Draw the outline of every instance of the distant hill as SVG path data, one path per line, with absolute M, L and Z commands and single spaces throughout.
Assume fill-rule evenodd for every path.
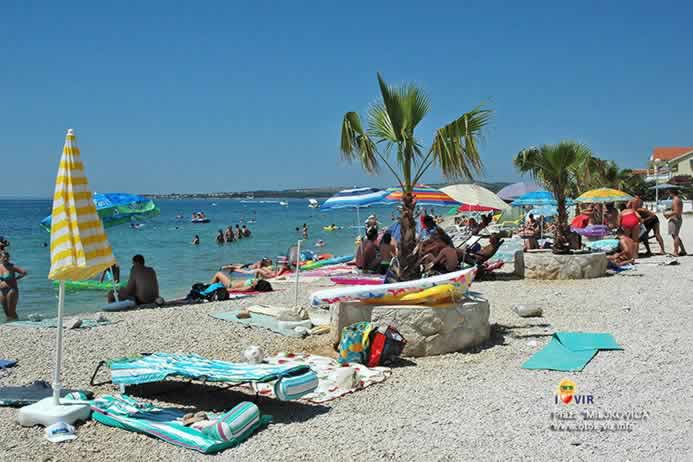
M 174 200 L 191 199 L 242 199 L 252 195 L 255 198 L 295 198 L 300 199 L 311 198 L 322 199 L 330 197 L 341 190 L 350 188 L 348 187 L 327 187 L 273 190 L 258 190 L 238 192 L 221 192 L 199 193 L 171 193 L 149 194 L 142 194 L 143 196 L 155 199 L 170 199 Z M 510 183 L 504 182 L 475 182 L 495 193 Z M 449 183 L 442 183 L 438 184 L 431 184 L 432 187 L 439 188 L 446 186 Z

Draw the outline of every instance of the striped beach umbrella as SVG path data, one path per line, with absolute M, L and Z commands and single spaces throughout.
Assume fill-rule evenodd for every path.
M 579 196 L 575 201 L 582 203 L 597 203 L 620 202 L 627 202 L 634 198 L 630 195 L 622 191 L 610 188 L 599 188 L 588 191 Z
M 424 206 L 450 206 L 459 205 L 461 204 L 443 191 L 424 185 L 416 185 L 412 192 L 417 205 Z M 384 202 L 388 204 L 397 204 L 401 202 L 403 195 L 401 188 L 388 188 Z
M 62 343 L 64 300 L 64 281 L 74 281 L 86 279 L 105 270 L 116 263 L 111 247 L 105 234 L 101 220 L 97 213 L 81 159 L 79 149 L 76 144 L 73 129 L 68 129 L 57 175 L 53 200 L 50 247 L 51 265 L 48 279 L 60 281 L 58 309 L 56 355 L 53 389 L 53 400 L 57 405 L 60 394 L 60 372 L 62 360 Z

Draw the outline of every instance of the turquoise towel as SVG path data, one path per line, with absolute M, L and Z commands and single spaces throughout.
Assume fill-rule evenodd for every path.
M 302 326 L 309 329 L 313 326 L 310 320 L 293 322 L 283 322 L 274 317 L 257 313 L 252 313 L 250 318 L 237 318 L 237 315 L 242 309 L 236 309 L 226 312 L 211 313 L 210 316 L 214 318 L 250 326 L 264 328 L 276 333 L 286 336 L 297 337 L 303 337 L 303 334 L 295 331 L 295 327 Z
M 562 371 L 581 371 L 600 350 L 623 350 L 610 334 L 600 333 L 560 332 L 553 335 L 552 339 L 544 348 L 533 355 L 521 366 L 526 369 L 542 369 Z

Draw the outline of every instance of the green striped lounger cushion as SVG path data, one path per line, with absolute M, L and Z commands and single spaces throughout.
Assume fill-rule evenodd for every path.
M 271 416 L 263 416 L 255 404 L 248 402 L 242 402 L 226 413 L 216 415 L 208 413 L 213 423 L 201 430 L 183 425 L 180 420 L 185 413 L 176 409 L 159 408 L 147 403 L 140 402 L 126 395 L 106 395 L 92 401 L 91 406 L 93 419 L 103 424 L 149 435 L 174 445 L 209 454 L 215 453 L 237 445 L 244 441 L 259 429 L 271 422 Z
M 129 385 L 162 381 L 169 376 L 175 376 L 212 382 L 224 382 L 237 384 L 254 382 L 259 383 L 288 381 L 282 394 L 277 394 L 279 398 L 292 396 L 296 399 L 315 390 L 318 384 L 317 375 L 306 365 L 297 366 L 262 364 L 235 363 L 209 359 L 193 354 L 179 354 L 155 353 L 150 355 L 133 358 L 125 358 L 108 361 L 108 365 L 111 370 L 112 382 L 117 385 Z

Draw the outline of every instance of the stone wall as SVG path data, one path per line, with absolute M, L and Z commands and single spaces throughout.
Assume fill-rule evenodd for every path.
M 608 261 L 605 253 L 575 254 L 558 255 L 554 254 L 550 251 L 540 252 L 526 252 L 523 257 L 524 261 L 524 277 L 530 279 L 585 279 L 601 277 L 605 275 Z
M 337 303 L 331 306 L 331 331 L 335 335 L 334 340 L 338 341 L 343 327 L 361 321 L 372 321 L 384 324 L 394 324 L 407 341 L 403 356 L 428 356 L 460 351 L 479 345 L 488 339 L 490 334 L 490 327 L 489 323 L 490 307 L 488 302 L 476 293 L 457 303 L 440 307 L 398 305 L 394 306 L 384 305 L 380 306 L 366 305 L 356 302 Z

